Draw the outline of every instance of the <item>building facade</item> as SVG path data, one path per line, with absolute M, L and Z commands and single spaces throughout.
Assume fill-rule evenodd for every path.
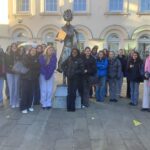
M 53 44 L 57 49 L 57 54 L 59 55 L 62 47 L 62 43 L 56 42 L 55 37 L 59 30 L 65 23 L 62 16 L 65 9 L 72 9 L 74 16 L 73 20 L 70 24 L 74 25 L 79 34 L 79 38 L 81 49 L 82 49 L 86 46 L 91 46 L 98 45 L 100 49 L 107 48 L 111 50 L 118 50 L 119 48 L 123 48 L 127 50 L 135 48 L 141 53 L 143 53 L 150 48 L 150 0 L 0 0 L 5 1 L 5 5 L 1 5 L 0 7 L 3 7 L 7 5 L 7 9 L 3 9 L 6 14 L 8 14 L 5 19 L 7 23 L 3 23 L 1 17 L 0 24 L 0 45 L 5 49 L 10 43 L 15 42 L 24 42 L 29 41 L 33 42 L 42 43 Z

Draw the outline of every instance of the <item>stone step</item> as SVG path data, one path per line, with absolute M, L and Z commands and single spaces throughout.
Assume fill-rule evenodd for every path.
M 55 108 L 66 108 L 67 104 L 66 102 L 67 98 L 67 86 L 58 86 L 57 85 L 56 90 L 52 103 L 52 107 Z M 77 92 L 76 102 L 75 100 L 76 104 L 76 108 L 80 109 L 81 107 L 81 98 Z

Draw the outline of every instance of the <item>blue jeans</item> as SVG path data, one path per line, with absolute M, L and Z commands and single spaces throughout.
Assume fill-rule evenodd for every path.
M 138 104 L 139 92 L 139 84 L 141 84 L 136 82 L 130 81 L 131 97 L 131 102 L 136 105 Z
M 17 74 L 13 74 L 7 73 L 7 79 L 9 91 L 10 99 L 10 105 L 13 106 L 18 106 L 19 104 L 19 88 L 20 76 Z
M 3 99 L 3 88 L 4 82 L 4 78 L 0 77 L 0 103 L 2 103 Z
M 99 77 L 98 81 L 98 85 L 96 87 L 96 97 L 97 101 L 104 101 L 105 93 L 106 93 L 105 89 L 106 85 L 106 77 L 105 76 L 103 77 Z

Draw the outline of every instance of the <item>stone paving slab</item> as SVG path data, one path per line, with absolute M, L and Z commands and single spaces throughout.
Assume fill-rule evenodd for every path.
M 103 103 L 95 102 L 95 99 L 92 99 L 89 108 L 81 109 L 74 112 L 67 112 L 66 109 L 60 109 L 42 110 L 40 106 L 35 106 L 35 111 L 26 115 L 20 113 L 19 109 L 12 109 L 8 106 L 0 109 L 0 150 L 65 150 L 150 150 L 150 112 L 140 112 L 140 105 L 137 107 L 132 107 L 128 105 L 129 100 L 124 98 L 117 103 L 111 103 L 107 100 Z M 133 119 L 136 119 L 142 122 L 142 125 L 135 127 L 133 124 Z

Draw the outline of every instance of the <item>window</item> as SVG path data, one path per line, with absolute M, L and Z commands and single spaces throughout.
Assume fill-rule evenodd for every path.
M 56 47 L 56 43 L 55 40 L 56 34 L 53 32 L 51 31 L 47 33 L 44 37 L 44 43 L 48 44 L 46 45 L 51 45 L 55 47 Z
M 107 39 L 108 47 L 109 50 L 113 51 L 117 51 L 119 48 L 120 39 L 119 38 L 117 34 L 113 33 L 114 34 L 109 35 Z
M 76 12 L 82 12 L 87 11 L 87 0 L 74 0 L 73 5 L 73 10 Z
M 141 0 L 141 12 L 150 12 L 150 0 Z
M 78 35 L 79 43 L 79 47 L 80 51 L 83 51 L 85 46 L 85 38 L 83 34 L 84 33 L 79 32 Z
M 122 0 L 109 0 L 109 11 L 112 12 L 122 12 L 123 11 L 124 1 Z
M 45 12 L 52 12 L 57 11 L 57 7 L 58 3 L 57 5 L 58 1 L 59 0 L 45 0 Z
M 30 1 L 28 0 L 18 0 L 17 7 L 17 12 L 29 12 L 30 8 Z

